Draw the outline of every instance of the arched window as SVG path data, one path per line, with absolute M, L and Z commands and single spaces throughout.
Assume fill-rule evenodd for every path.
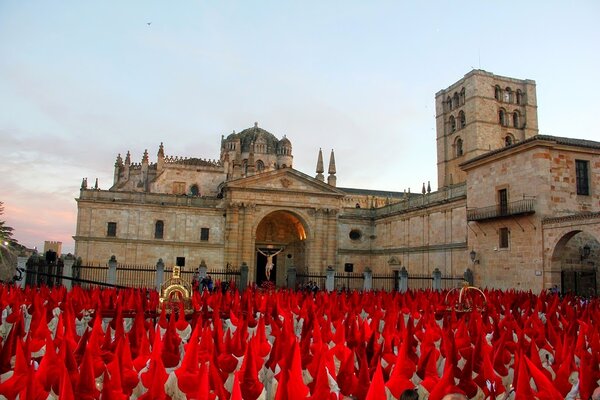
M 155 224 L 155 230 L 154 235 L 155 239 L 163 239 L 164 231 L 164 222 L 161 220 L 157 220 Z
M 459 96 L 457 92 L 455 92 L 453 96 L 453 104 L 455 108 L 459 106 L 460 104 L 459 100 Z
M 461 90 L 460 95 L 460 105 L 464 105 L 465 103 L 465 96 L 466 93 L 465 90 L 464 86 Z
M 448 96 L 447 101 L 446 100 L 448 110 L 451 111 L 452 109 L 452 100 L 450 96 Z
M 450 124 L 450 128 L 451 132 L 455 132 L 456 130 L 456 121 L 454 117 L 455 116 L 450 116 L 449 122 Z
M 500 109 L 498 114 L 499 120 L 499 122 L 502 126 L 506 126 L 507 124 L 506 119 L 506 113 L 504 109 Z
M 460 111 L 459 114 L 459 125 L 460 129 L 461 129 L 465 128 L 466 124 L 466 120 L 465 113 L 462 111 Z
M 505 90 L 504 97 L 504 101 L 510 103 L 512 103 L 513 99 L 513 94 L 511 89 L 509 88 L 511 87 L 507 87 Z
M 520 128 L 520 115 L 518 111 L 514 111 L 513 114 L 513 127 L 518 128 Z
M 256 163 L 256 169 L 259 173 L 260 172 L 264 171 L 265 165 L 264 167 L 264 162 L 262 160 L 258 160 Z
M 199 189 L 198 185 L 195 184 L 190 187 L 190 194 L 193 196 L 199 196 Z
M 463 155 L 463 142 L 461 138 L 460 137 L 456 139 L 455 144 L 455 153 L 456 157 L 459 157 Z
M 502 92 L 501 88 L 497 85 L 495 87 L 495 99 L 499 101 L 503 100 L 502 99 Z
M 516 92 L 516 103 L 520 105 L 521 104 L 523 103 L 523 94 L 521 90 L 519 88 Z
M 514 137 L 510 134 L 509 134 L 504 138 L 505 144 L 505 146 L 512 146 L 510 145 L 514 144 Z

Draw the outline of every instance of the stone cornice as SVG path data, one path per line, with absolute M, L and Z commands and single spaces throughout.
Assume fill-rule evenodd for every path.
M 542 221 L 542 225 L 574 221 L 578 221 L 588 219 L 593 219 L 600 218 L 600 212 L 589 212 L 585 213 L 581 213 L 569 215 L 565 216 L 557 217 L 544 218 Z

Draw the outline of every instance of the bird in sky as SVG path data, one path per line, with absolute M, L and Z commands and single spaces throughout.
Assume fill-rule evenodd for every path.
M 149 27 L 152 23 L 153 22 L 147 22 L 147 24 Z

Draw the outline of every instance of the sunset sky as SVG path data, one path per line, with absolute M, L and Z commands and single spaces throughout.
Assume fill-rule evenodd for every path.
M 537 81 L 539 129 L 542 134 L 600 140 L 596 107 L 600 105 L 600 1 L 509 1 L 405 1 L 28 1 L 6 0 L 0 2 L 0 146 L 3 158 L 0 168 L 0 199 L 6 211 L 0 218 L 15 229 L 14 237 L 25 246 L 42 248 L 44 240 L 62 240 L 64 253 L 73 251 L 79 189 L 83 176 L 92 184 L 97 177 L 102 190 L 112 185 L 115 156 L 131 151 L 133 162 L 139 162 L 146 148 L 153 163 L 161 141 L 167 155 L 218 159 L 221 136 L 247 128 L 256 123 L 278 137 L 287 136 L 292 142 L 295 168 L 314 177 L 318 150 L 322 147 L 327 163 L 331 149 L 335 151 L 338 186 L 398 191 L 419 191 L 428 180 L 437 189 L 434 95 L 477 68 L 500 75 Z

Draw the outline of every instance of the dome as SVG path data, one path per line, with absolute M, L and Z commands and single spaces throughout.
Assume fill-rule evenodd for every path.
M 255 123 L 254 127 L 248 128 L 238 133 L 231 133 L 225 140 L 226 142 L 239 140 L 241 145 L 241 152 L 248 152 L 251 150 L 250 146 L 253 142 L 255 143 L 261 139 L 267 146 L 267 153 L 276 153 L 277 145 L 279 143 L 279 139 L 269 132 L 259 127 L 257 123 Z
M 283 146 L 291 146 L 291 142 L 285 135 L 279 142 L 280 145 Z

